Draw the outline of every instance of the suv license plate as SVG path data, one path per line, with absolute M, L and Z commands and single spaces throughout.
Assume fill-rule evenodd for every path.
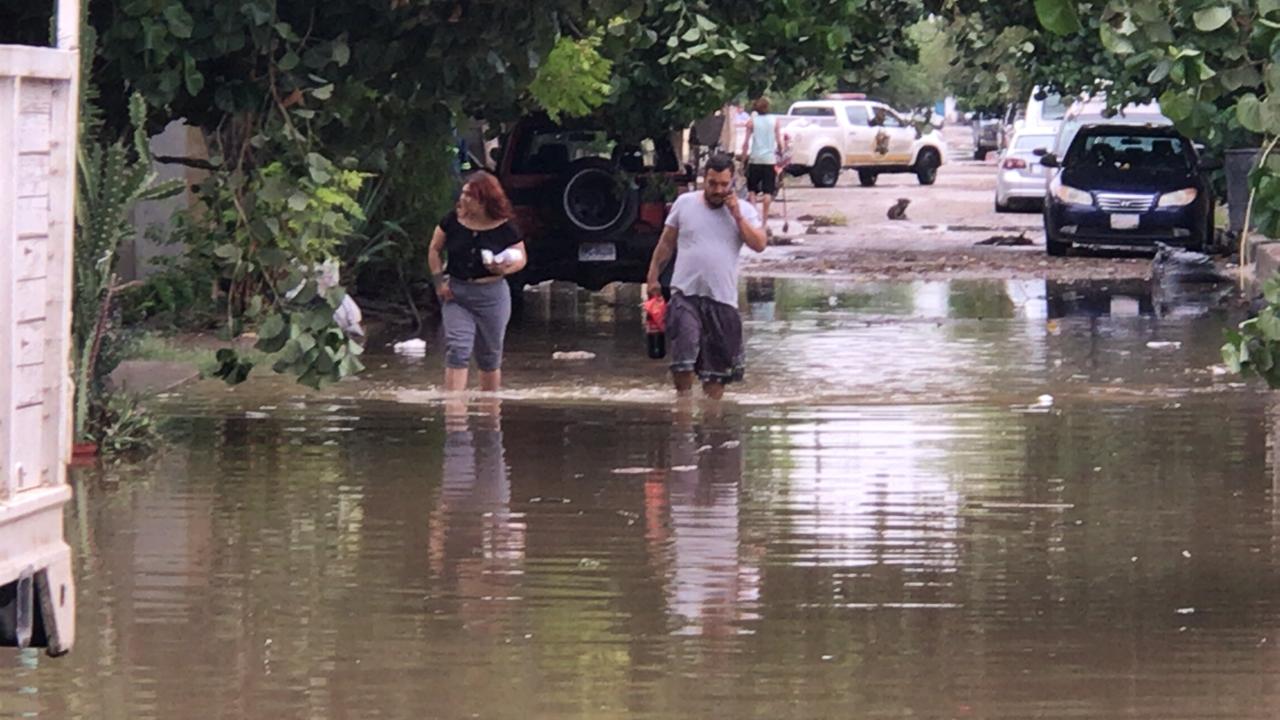
M 1139 225 L 1139 220 L 1140 216 L 1136 214 L 1112 214 L 1110 217 L 1110 225 L 1112 229 L 1123 230 L 1136 229 Z
M 617 257 L 616 244 L 611 242 L 587 242 L 579 244 L 578 251 L 578 259 L 582 262 L 609 262 L 616 261 Z

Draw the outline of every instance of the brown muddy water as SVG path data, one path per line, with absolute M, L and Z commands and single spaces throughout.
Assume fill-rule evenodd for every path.
M 1265 393 L 1214 370 L 1222 331 L 1233 319 L 1216 296 L 1200 292 L 1174 302 L 1140 284 L 952 283 L 849 285 L 778 280 L 745 287 L 750 376 L 722 408 L 672 405 L 660 364 L 645 358 L 635 294 L 535 293 L 511 341 L 507 393 L 444 408 L 435 389 L 441 362 L 371 351 L 369 375 L 318 394 L 266 379 L 231 391 L 207 382 L 158 400 L 175 433 L 171 448 L 144 465 L 80 473 L 68 521 L 79 583 L 78 643 L 71 655 L 53 660 L 35 651 L 0 651 L 0 718 L 1151 718 L 1273 718 L 1280 703 L 1280 502 L 1275 494 L 1280 413 Z M 554 362 L 555 350 L 594 351 L 592 361 Z

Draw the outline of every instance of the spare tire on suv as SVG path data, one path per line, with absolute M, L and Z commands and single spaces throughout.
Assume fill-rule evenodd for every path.
M 637 219 L 639 208 L 639 190 L 634 181 L 615 164 L 602 158 L 588 157 L 572 162 L 567 169 L 559 194 L 560 208 L 570 233 L 579 240 L 598 240 L 610 237 L 630 227 Z

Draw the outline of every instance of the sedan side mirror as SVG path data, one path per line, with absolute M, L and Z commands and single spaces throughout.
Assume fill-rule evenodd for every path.
M 1038 147 L 1033 150 L 1032 154 L 1037 157 L 1043 157 L 1048 153 L 1048 149 L 1043 147 Z
M 1204 159 L 1199 161 L 1198 165 L 1198 169 L 1203 172 L 1210 172 L 1219 170 L 1223 168 L 1223 161 L 1216 159 Z
M 1046 152 L 1040 156 L 1040 164 L 1045 167 L 1055 168 L 1060 166 L 1059 160 L 1054 153 Z

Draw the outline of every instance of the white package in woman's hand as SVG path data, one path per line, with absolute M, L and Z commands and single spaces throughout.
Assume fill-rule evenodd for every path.
M 494 262 L 501 264 L 521 262 L 524 258 L 524 253 L 518 248 L 514 247 L 510 247 L 497 254 L 494 258 Z

